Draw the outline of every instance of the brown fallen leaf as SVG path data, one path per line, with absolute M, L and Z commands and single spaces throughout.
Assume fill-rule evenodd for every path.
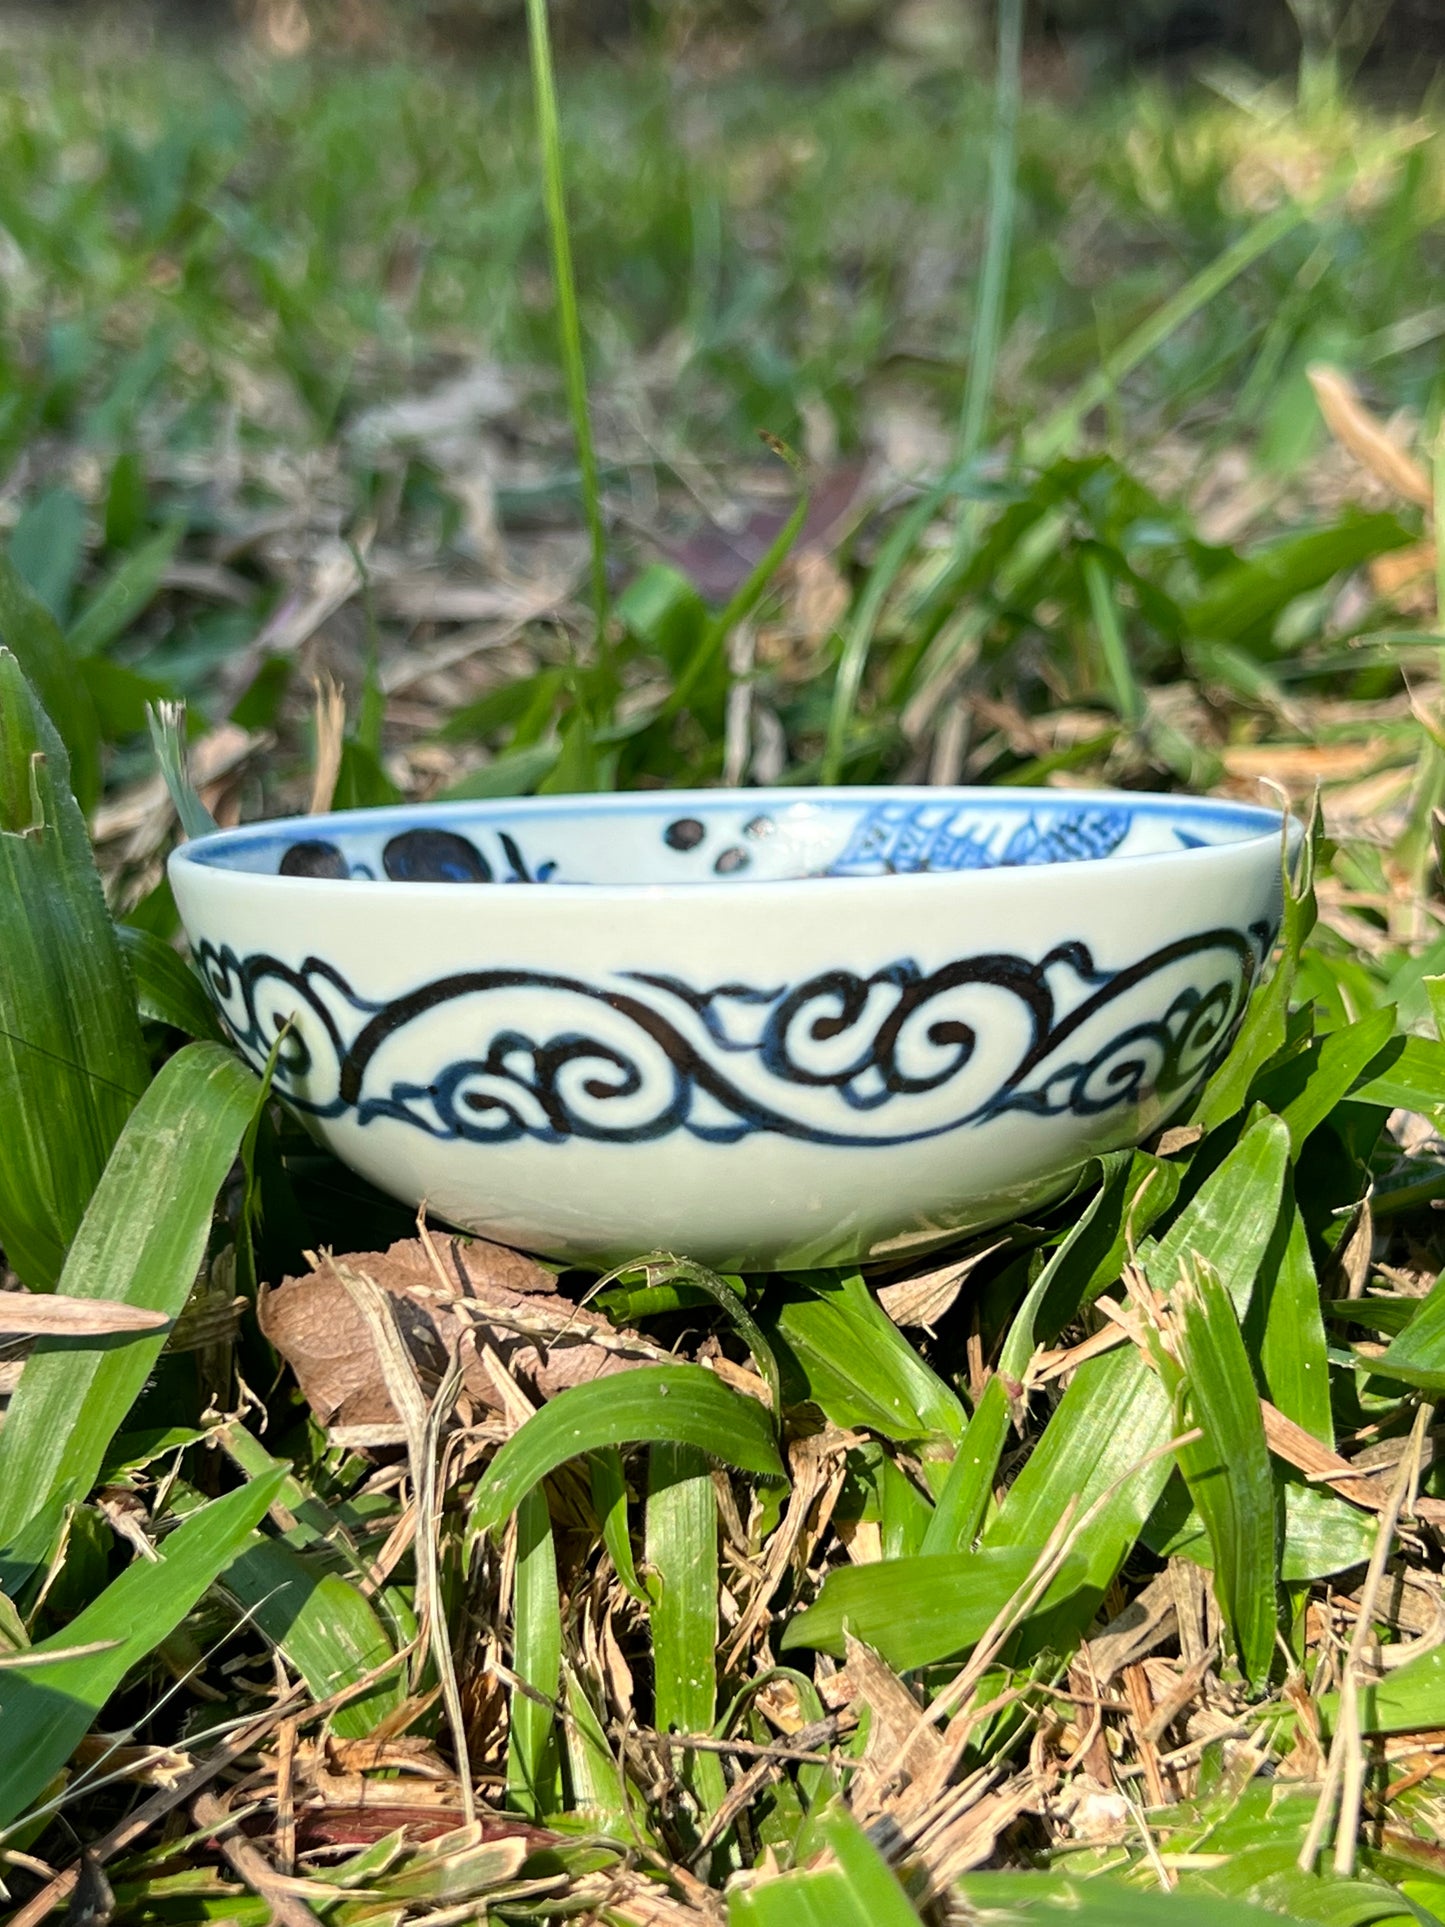
M 868 1709 L 870 1720 L 863 1767 L 853 1785 L 850 1806 L 862 1821 L 882 1811 L 896 1791 L 910 1785 L 923 1769 L 937 1764 L 943 1745 L 940 1735 L 924 1718 L 924 1707 L 879 1655 L 845 1629 L 845 1668 L 851 1704 Z
M 656 547 L 691 580 L 705 600 L 724 604 L 747 579 L 793 512 L 790 499 L 783 505 L 754 506 L 744 514 L 738 527 L 725 528 L 713 523 L 678 541 L 657 540 Z M 794 547 L 793 564 L 808 555 L 829 555 L 866 510 L 864 463 L 850 460 L 814 482 L 808 513 Z
M 166 1313 L 117 1302 L 26 1291 L 0 1291 L 0 1337 L 66 1336 L 71 1337 L 152 1332 L 169 1323 Z
M 408 1842 L 433 1842 L 456 1834 L 465 1824 L 461 1810 L 453 1805 L 429 1805 L 422 1802 L 398 1800 L 390 1804 L 368 1801 L 363 1805 L 325 1804 L 298 1814 L 297 1841 L 299 1851 L 312 1852 L 320 1848 L 368 1846 L 396 1831 L 404 1831 Z M 561 1843 L 565 1837 L 510 1816 L 487 1813 L 478 1817 L 477 1830 L 480 1841 L 519 1840 L 531 1851 L 547 1850 Z
M 432 1238 L 447 1279 L 445 1288 L 419 1239 L 399 1241 L 387 1251 L 349 1255 L 340 1261 L 349 1272 L 366 1275 L 395 1301 L 398 1324 L 420 1378 L 429 1386 L 440 1381 L 451 1353 L 461 1347 L 463 1392 L 477 1405 L 502 1413 L 505 1403 L 484 1358 L 490 1351 L 530 1396 L 541 1401 L 582 1382 L 659 1360 L 666 1355 L 634 1334 L 616 1331 L 603 1317 L 581 1308 L 557 1291 L 555 1277 L 544 1266 L 506 1247 L 459 1237 Z M 326 1253 L 310 1272 L 262 1293 L 257 1312 L 266 1336 L 295 1372 L 302 1391 L 322 1425 L 366 1426 L 395 1424 L 395 1412 L 367 1324 Z

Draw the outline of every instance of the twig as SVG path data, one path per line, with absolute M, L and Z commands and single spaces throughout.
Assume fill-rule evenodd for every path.
M 294 1871 L 296 1855 L 296 1826 L 294 1792 L 294 1769 L 297 1738 L 297 1723 L 289 1718 L 281 1723 L 277 1737 L 277 1771 L 275 1836 L 277 1860 L 282 1873 L 288 1874 Z
M 804 1750 L 813 1742 L 833 1737 L 838 1730 L 839 1718 L 835 1715 L 798 1730 L 793 1747 L 729 1742 L 713 1742 L 711 1746 L 700 1750 L 718 1750 L 741 1755 L 756 1754 L 755 1764 L 741 1776 L 707 1823 L 690 1857 L 695 1867 L 753 1800 L 772 1774 L 785 1762 L 798 1761 L 827 1765 L 835 1765 L 831 1755 Z M 681 1736 L 659 1734 L 659 1739 L 676 1742 Z M 860 1761 L 835 1764 L 862 1765 Z
M 662 1745 L 696 1751 L 753 1758 L 766 1763 L 777 1761 L 825 1765 L 847 1769 L 863 1766 L 862 1760 L 840 1760 L 830 1753 L 823 1753 L 810 1748 L 730 1739 L 719 1739 L 704 1735 L 686 1735 L 674 1732 L 658 1732 L 652 1736 Z M 831 1729 L 837 1725 L 835 1719 L 818 1724 Z
M 1151 1807 L 1160 1807 L 1168 1804 L 1168 1793 L 1164 1781 L 1157 1745 L 1150 1733 L 1156 1710 L 1143 1664 L 1135 1663 L 1125 1667 L 1122 1674 L 1124 1690 L 1139 1757 L 1142 1764 Z

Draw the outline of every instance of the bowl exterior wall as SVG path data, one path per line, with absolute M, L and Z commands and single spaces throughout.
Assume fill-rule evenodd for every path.
M 344 1161 L 381 1188 L 464 1229 L 559 1257 L 610 1262 L 666 1247 L 726 1268 L 824 1264 L 906 1253 L 1019 1213 L 1063 1191 L 1089 1156 L 1139 1142 L 1176 1112 L 1226 1050 L 1278 928 L 1282 895 L 1278 846 L 1259 840 L 1176 856 L 997 873 L 628 893 L 499 886 L 456 890 L 294 883 L 180 862 L 171 866 L 176 895 L 199 964 L 237 1045 L 258 1069 L 288 1019 L 276 1084 Z

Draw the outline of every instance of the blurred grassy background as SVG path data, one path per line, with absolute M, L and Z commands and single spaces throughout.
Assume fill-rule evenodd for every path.
M 514 0 L 173 0 L 5 14 L 0 44 L 0 526 L 21 575 L 70 635 L 99 724 L 108 801 L 95 823 L 120 906 L 169 930 L 149 782 L 146 700 L 188 698 L 201 773 L 222 816 L 304 804 L 327 729 L 345 738 L 327 767 L 340 802 L 633 782 L 916 778 L 1154 784 L 1340 786 L 1339 825 L 1367 830 L 1355 909 L 1388 952 L 1431 938 L 1418 896 L 1444 761 L 1410 708 L 1438 679 L 1428 483 L 1410 499 L 1328 435 L 1306 373 L 1323 361 L 1353 377 L 1390 447 L 1432 449 L 1445 393 L 1445 184 L 1435 67 L 1411 4 L 1058 6 L 1026 35 L 1015 227 L 986 452 L 868 607 L 891 515 L 952 463 L 977 321 L 993 110 L 993 17 L 970 0 L 558 8 L 567 186 L 620 619 L 611 663 L 589 671 L 580 485 L 562 394 L 532 103 Z M 756 443 L 761 430 L 802 450 L 815 501 L 793 562 L 723 646 L 701 612 L 734 594 L 784 516 L 794 482 Z M 833 701 L 845 631 L 862 673 L 855 702 Z M 342 692 L 313 716 L 318 676 Z

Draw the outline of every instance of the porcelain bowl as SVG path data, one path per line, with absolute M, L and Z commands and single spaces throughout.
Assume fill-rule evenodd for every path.
M 662 1247 L 726 1268 L 817 1265 L 906 1254 L 1023 1212 L 1062 1193 L 1090 1155 L 1138 1143 L 1175 1115 L 1225 1053 L 1277 932 L 1282 906 L 1282 823 L 1272 810 L 1209 800 L 1102 792 L 890 788 L 636 793 L 413 806 L 255 824 L 188 843 L 173 854 L 169 874 L 197 962 L 237 1047 L 258 1069 L 285 1026 L 275 1086 L 346 1164 L 384 1190 L 466 1230 L 563 1259 L 610 1262 Z

